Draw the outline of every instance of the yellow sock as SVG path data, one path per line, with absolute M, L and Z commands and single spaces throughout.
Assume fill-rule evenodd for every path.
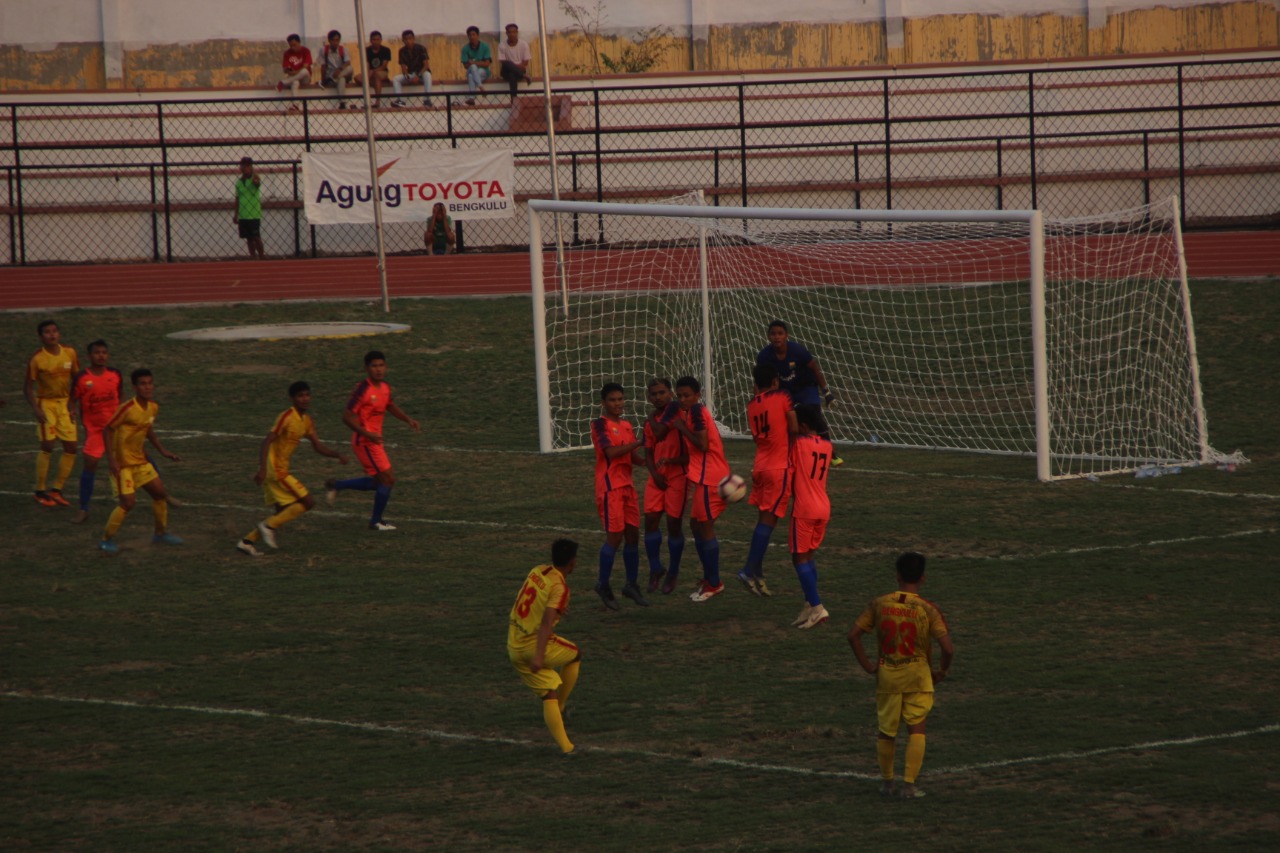
M 569 740 L 565 730 L 559 704 L 555 694 L 551 694 L 542 701 L 545 722 L 553 737 L 564 753 L 573 752 L 574 746 Z
M 574 661 L 562 668 L 561 674 L 562 684 L 557 690 L 558 707 L 563 711 L 569 697 L 575 686 L 579 676 L 580 665 L 580 661 Z
M 910 734 L 908 738 L 905 761 L 904 781 L 909 784 L 914 784 L 922 766 L 925 752 L 926 736 L 922 734 Z
M 167 529 L 168 507 L 167 500 L 159 499 L 154 501 L 152 506 L 156 535 L 162 535 Z
M 244 536 L 243 539 L 252 543 L 258 542 L 260 538 L 260 534 L 255 526 L 252 531 Z
M 106 540 L 113 538 L 120 528 L 128 513 L 124 508 L 117 506 L 113 510 L 104 529 L 103 539 Z
M 300 502 L 296 502 L 289 505 L 273 516 L 267 519 L 266 524 L 270 527 L 276 530 L 306 512 L 306 506 Z
M 60 459 L 57 471 L 57 475 L 53 487 L 56 490 L 61 491 L 62 488 L 74 467 L 76 460 L 76 454 L 71 454 L 64 451 Z
M 52 451 L 46 451 L 42 450 L 37 454 L 36 467 L 36 475 L 35 490 L 43 492 L 46 488 L 49 469 L 51 464 Z
M 883 779 L 891 781 L 894 777 L 894 765 L 896 746 L 896 740 L 877 737 L 877 755 L 881 773 Z

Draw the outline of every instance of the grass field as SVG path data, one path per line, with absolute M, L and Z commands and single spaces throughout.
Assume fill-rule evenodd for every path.
M 831 623 L 807 633 L 787 627 L 801 603 L 786 554 L 774 546 L 765 565 L 780 596 L 759 600 L 736 588 L 701 606 L 680 594 L 606 613 L 591 592 L 599 535 L 589 454 L 537 455 L 528 302 L 523 299 L 396 302 L 392 319 L 414 325 L 411 334 L 368 339 L 215 344 L 166 340 L 168 331 L 243 323 L 381 318 L 374 305 L 352 304 L 65 312 L 57 317 L 69 344 L 105 337 L 121 370 L 147 365 L 157 372 L 160 438 L 184 460 L 160 466 L 171 491 L 187 503 L 170 514 L 183 548 L 152 548 L 146 497 L 120 531 L 121 555 L 106 559 L 94 547 L 110 503 L 104 477 L 87 526 L 31 502 L 34 437 L 17 379 L 36 343 L 34 315 L 0 315 L 0 362 L 10 366 L 0 436 L 5 534 L 0 592 L 0 848 L 15 850 L 636 850 L 1216 850 L 1280 848 L 1280 713 L 1280 580 L 1276 519 L 1280 504 L 1280 289 L 1275 282 L 1198 283 L 1193 290 L 1212 443 L 1254 460 L 1234 473 L 1198 469 L 1159 479 L 1037 484 L 1030 460 L 856 449 L 831 478 L 834 518 L 818 564 Z M 311 381 L 320 436 L 345 447 L 339 411 L 371 346 L 386 349 L 399 404 L 425 424 L 420 436 L 390 418 L 387 434 L 399 478 L 387 516 L 401 529 L 383 536 L 366 531 L 369 495 L 350 492 L 283 529 L 280 551 L 255 561 L 232 547 L 266 513 L 252 478 L 257 447 L 296 377 Z M 870 596 L 892 589 L 892 560 L 907 547 L 931 556 L 924 593 L 946 610 L 958 652 L 931 717 L 921 802 L 882 801 L 876 794 L 874 683 L 852 660 L 844 635 Z M 561 533 L 584 543 L 572 608 L 560 631 L 583 647 L 584 665 L 566 725 L 582 754 L 563 759 L 545 731 L 537 702 L 509 668 L 504 647 L 506 613 L 526 571 Z M 754 519 L 739 505 L 719 525 L 726 569 L 742 560 Z M 294 470 L 314 490 L 342 468 L 302 446 Z M 733 467 L 748 470 L 750 447 L 730 442 Z M 685 588 L 697 574 L 692 549 L 687 549 Z

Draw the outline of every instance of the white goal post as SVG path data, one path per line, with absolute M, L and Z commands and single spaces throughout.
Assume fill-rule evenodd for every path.
M 771 320 L 781 319 L 818 360 L 837 400 L 826 412 L 835 443 L 1033 456 L 1041 481 L 1131 471 L 1147 465 L 1192 465 L 1228 459 L 1209 447 L 1176 199 L 1157 204 L 1089 218 L 1053 220 L 1036 211 L 843 210 L 530 201 L 529 229 L 540 448 L 544 452 L 590 446 L 588 423 L 598 413 L 598 388 L 609 380 L 624 384 L 633 420 L 645 416 L 645 390 L 650 377 L 692 375 L 703 381 L 705 401 L 728 433 L 746 435 L 745 408 L 752 392 L 751 371 Z M 570 217 L 573 243 L 543 254 L 553 216 Z

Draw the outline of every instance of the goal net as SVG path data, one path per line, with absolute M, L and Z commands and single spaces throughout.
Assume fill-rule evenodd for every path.
M 1176 204 L 1171 201 L 1098 217 L 1052 220 L 1035 211 L 873 211 L 706 207 L 686 204 L 624 205 L 544 201 L 530 202 L 531 265 L 541 450 L 590 447 L 589 421 L 598 414 L 598 390 L 607 380 L 623 383 L 635 421 L 645 415 L 644 392 L 650 377 L 692 375 L 702 380 L 706 404 L 729 434 L 746 435 L 745 406 L 754 392 L 750 375 L 772 319 L 784 319 L 793 339 L 812 351 L 838 400 L 825 411 L 835 443 L 1031 456 L 1041 480 L 1131 471 L 1143 466 L 1226 461 L 1208 445 Z M 567 240 L 557 252 L 553 216 Z

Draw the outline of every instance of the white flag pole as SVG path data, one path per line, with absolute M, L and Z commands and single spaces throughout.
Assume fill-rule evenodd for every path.
M 554 201 L 560 201 L 557 155 L 554 125 L 554 111 L 551 88 L 551 76 L 547 45 L 548 35 L 546 21 L 544 0 L 537 0 L 540 40 L 540 56 L 543 74 L 543 89 L 552 194 Z M 557 278 L 561 292 L 561 310 L 564 317 L 568 316 L 569 309 L 566 272 L 564 262 L 563 234 L 560 214 L 556 211 L 553 215 L 554 220 Z M 529 216 L 537 215 L 534 211 L 529 210 Z
M 371 71 L 366 56 L 363 63 L 362 86 L 371 182 L 378 267 L 384 313 L 390 313 L 389 295 L 386 268 L 386 259 L 383 230 L 380 183 L 377 164 L 376 138 L 373 131 L 371 102 L 369 92 Z M 362 0 L 354 0 L 357 25 L 357 34 L 359 49 L 364 51 L 365 37 Z

